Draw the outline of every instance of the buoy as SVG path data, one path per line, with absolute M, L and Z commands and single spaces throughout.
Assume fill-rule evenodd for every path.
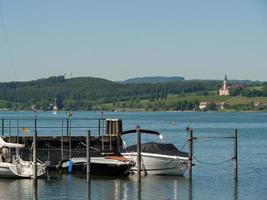
M 73 162 L 74 161 L 70 160 L 68 162 L 68 172 L 71 173 L 72 173 L 73 167 Z

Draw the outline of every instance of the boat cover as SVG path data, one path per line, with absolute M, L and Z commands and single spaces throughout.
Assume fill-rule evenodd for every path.
M 173 144 L 164 143 L 148 142 L 150 143 L 145 143 L 141 144 L 141 150 L 142 152 L 159 154 L 175 156 L 188 157 L 188 153 L 186 152 L 181 151 L 176 148 Z M 135 144 L 136 145 L 131 145 L 126 148 L 126 151 L 129 152 L 136 152 L 137 150 L 137 145 Z

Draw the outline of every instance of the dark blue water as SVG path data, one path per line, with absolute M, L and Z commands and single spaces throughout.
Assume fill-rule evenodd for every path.
M 189 126 L 193 128 L 195 137 L 208 136 L 232 136 L 233 129 L 238 129 L 238 135 L 239 175 L 237 184 L 233 179 L 233 163 L 230 161 L 220 164 L 214 164 L 232 159 L 233 145 L 232 139 L 199 139 L 194 141 L 194 156 L 203 164 L 194 159 L 195 166 L 193 168 L 193 180 L 191 185 L 186 177 L 173 177 L 151 176 L 143 177 L 141 185 L 139 186 L 135 176 L 131 176 L 123 179 L 111 178 L 93 178 L 91 182 L 90 195 L 88 193 L 88 186 L 84 177 L 76 175 L 69 175 L 51 174 L 50 179 L 42 179 L 38 180 L 38 195 L 39 199 L 87 199 L 89 195 L 93 199 L 211 199 L 266 199 L 267 193 L 267 113 L 225 113 L 207 112 L 203 113 L 197 112 L 148 112 L 144 113 L 104 113 L 104 117 L 120 117 L 123 121 L 123 126 L 124 130 L 133 129 L 138 125 L 145 129 L 153 129 L 161 132 L 164 137 L 164 142 L 174 143 L 177 146 L 187 151 L 187 145 L 186 141 L 187 135 L 185 127 Z M 31 199 L 33 192 L 31 180 L 16 180 L 0 179 L 0 199 Z M 17 112 L 0 112 L 0 117 L 5 116 L 33 117 L 33 113 L 27 112 L 15 113 Z M 93 133 L 97 134 L 96 121 L 86 122 L 73 120 L 73 126 L 78 125 L 90 126 Z M 72 117 L 99 117 L 101 114 L 97 112 L 74 112 Z M 60 128 L 50 129 L 44 128 L 38 131 L 39 135 L 54 134 L 60 134 Z M 51 117 L 58 119 L 66 115 L 64 112 L 54 117 L 51 113 L 37 113 L 38 117 Z M 130 135 L 124 138 L 126 145 L 134 144 L 136 140 L 135 135 Z M 85 135 L 87 128 L 77 128 L 72 131 L 72 135 Z M 60 126 L 61 121 L 51 120 L 42 123 L 43 126 L 54 124 Z M 157 138 L 153 137 L 143 136 L 143 142 L 152 140 L 161 141 Z M 17 134 L 15 129 L 5 130 L 5 134 Z M 22 120 L 18 122 L 24 126 L 30 126 L 32 122 L 27 122 Z

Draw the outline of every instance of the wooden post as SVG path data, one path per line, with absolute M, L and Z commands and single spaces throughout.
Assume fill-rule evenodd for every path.
M 188 176 L 190 177 L 188 177 L 191 182 L 192 180 L 192 166 L 193 150 L 193 130 L 192 128 L 188 128 L 189 136 L 188 142 L 189 152 L 189 171 Z
M 92 131 L 88 130 L 87 137 L 87 146 L 86 150 L 87 149 L 86 153 L 87 159 L 87 164 L 86 162 L 87 167 L 86 165 L 87 172 L 86 175 L 87 173 L 87 182 L 90 182 L 90 140 L 91 132 Z
M 233 133 L 233 153 L 234 169 L 234 179 L 238 179 L 238 157 L 237 142 L 237 129 L 235 129 Z
M 9 136 L 9 143 L 11 139 L 11 120 L 9 118 L 9 130 L 8 128 Z
M 105 129 L 104 122 L 105 124 L 103 117 L 103 115 L 101 119 L 102 120 L 103 120 L 102 126 L 103 125 L 102 129 L 103 127 L 102 132 L 102 140 L 101 141 L 102 151 L 104 151 L 104 144 L 105 146 L 104 141 L 104 133 Z
M 34 127 L 33 143 L 33 165 L 34 169 L 33 172 L 33 176 L 34 182 L 35 180 L 37 184 L 37 119 L 36 114 L 35 112 Z
M 47 147 L 48 145 L 48 149 L 47 160 L 50 161 L 50 143 L 48 143 Z
M 66 132 L 67 136 L 69 145 L 69 158 L 71 158 L 71 140 L 69 134 L 69 117 L 67 117 L 67 125 L 66 130 L 67 134 Z
M 19 120 L 17 120 L 17 129 L 16 142 L 19 143 L 19 137 L 18 139 L 19 135 L 19 128 L 20 124 L 19 126 Z
M 100 138 L 101 132 L 100 134 L 101 130 L 101 119 L 99 117 L 98 122 L 98 135 Z
M 63 161 L 64 157 L 64 149 L 63 136 L 64 122 L 62 119 L 62 124 L 61 137 L 61 158 Z
M 73 157 L 72 156 L 72 151 L 71 153 L 72 149 L 71 136 L 71 120 L 69 120 L 69 158 Z
M 2 118 L 2 136 L 4 136 L 4 118 Z
M 137 169 L 138 177 L 138 181 L 141 181 L 141 137 L 140 126 L 136 126 L 137 140 Z

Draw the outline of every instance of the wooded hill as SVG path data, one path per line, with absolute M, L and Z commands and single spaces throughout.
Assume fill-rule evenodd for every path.
M 197 92 L 203 92 L 215 89 L 216 85 L 218 85 L 218 81 L 202 82 L 203 83 L 192 81 L 184 81 L 169 83 L 145 84 L 122 84 L 99 78 L 88 77 L 84 77 L 65 79 L 64 76 L 59 76 L 25 82 L 16 82 L 0 83 L 0 100 L 2 100 L 1 107 L 14 109 L 15 107 L 28 110 L 33 105 L 35 105 L 37 109 L 50 110 L 56 98 L 58 109 L 91 110 L 96 105 L 106 103 L 114 103 L 120 101 L 128 101 L 138 99 L 144 99 L 157 100 L 155 101 L 166 99 L 168 94 L 177 94 Z
M 56 100 L 57 108 L 65 110 L 108 110 L 123 109 L 164 110 L 188 110 L 197 109 L 200 100 L 198 96 L 205 97 L 214 96 L 216 99 L 218 87 L 221 87 L 222 81 L 218 81 L 214 80 L 210 81 L 197 80 L 193 81 L 188 80 L 166 83 L 155 83 L 123 84 L 99 78 L 87 77 L 83 77 L 67 79 L 63 76 L 58 76 L 24 82 L 16 82 L 0 83 L 0 109 L 6 108 L 14 110 L 18 109 L 27 110 L 31 110 L 34 104 L 36 109 L 47 110 L 52 110 Z M 246 96 L 267 96 L 267 85 L 262 83 L 258 83 L 243 87 L 237 87 L 231 91 L 233 96 L 241 95 Z M 179 101 L 180 97 L 183 101 Z

